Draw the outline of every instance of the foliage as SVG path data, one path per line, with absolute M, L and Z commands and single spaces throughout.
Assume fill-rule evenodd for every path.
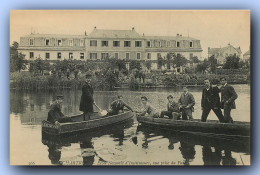
M 213 54 L 210 58 L 209 56 L 208 62 L 209 62 L 210 69 L 212 73 L 216 73 L 217 61 L 217 60 Z
M 207 69 L 209 66 L 209 62 L 205 59 L 204 61 L 198 64 L 196 68 L 196 72 L 201 72 L 199 73 L 205 74 Z
M 237 69 L 239 68 L 239 64 L 240 58 L 238 56 L 234 55 L 226 57 L 226 61 L 223 66 L 223 69 Z
M 22 70 L 25 70 L 28 63 L 25 59 L 25 55 L 21 53 L 18 53 L 17 48 L 18 50 L 19 45 L 15 40 L 12 45 L 11 47 L 10 45 L 10 72 L 20 71 L 19 72 Z
M 177 54 L 177 56 L 175 56 L 173 60 L 173 64 L 177 67 L 183 66 L 187 64 L 188 60 L 183 56 L 181 54 Z

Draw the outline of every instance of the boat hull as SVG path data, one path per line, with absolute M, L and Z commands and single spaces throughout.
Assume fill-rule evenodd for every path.
M 173 130 L 180 131 L 193 132 L 206 133 L 210 133 L 228 135 L 233 135 L 246 136 L 246 137 L 250 136 L 250 123 L 248 122 L 244 122 L 224 123 L 220 123 L 217 121 L 213 121 L 202 122 L 198 120 L 191 121 L 185 120 L 177 120 L 158 118 L 154 118 L 143 116 L 137 116 L 137 121 L 142 124 L 144 125 L 151 126 L 155 126 L 161 129 Z
M 130 119 L 133 117 L 134 113 L 130 111 L 129 111 L 116 115 L 105 117 L 94 117 L 93 119 L 86 121 L 82 121 L 83 117 L 82 114 L 77 115 L 71 117 L 77 122 L 61 123 L 59 124 L 61 125 L 56 125 L 44 120 L 43 122 L 42 120 L 42 132 L 48 134 L 56 135 L 67 134 L 81 131 L 98 128 L 106 126 L 111 125 L 125 121 Z

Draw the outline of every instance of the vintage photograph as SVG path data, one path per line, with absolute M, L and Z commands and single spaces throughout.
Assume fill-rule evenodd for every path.
M 250 147 L 251 143 L 250 86 L 250 64 L 251 60 L 250 43 L 250 10 L 244 10 L 10 10 L 10 165 L 47 166 L 213 166 L 251 166 Z

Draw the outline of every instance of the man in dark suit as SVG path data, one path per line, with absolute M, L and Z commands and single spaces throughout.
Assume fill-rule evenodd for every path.
M 122 95 L 118 95 L 118 99 L 112 102 L 110 106 L 111 106 L 110 111 L 109 109 L 108 115 L 115 115 L 123 112 L 124 108 L 125 107 L 129 109 L 131 111 L 133 111 L 132 108 L 123 101 L 123 97 Z
M 231 113 L 230 115 L 232 109 L 236 109 L 235 100 L 236 100 L 238 96 L 233 87 L 227 84 L 227 81 L 225 77 L 223 77 L 220 79 L 222 87 L 221 88 L 221 106 L 224 110 L 224 117 L 225 123 L 233 123 L 233 118 L 232 120 Z
M 93 104 L 95 104 L 93 97 L 93 92 L 94 94 L 93 88 L 91 84 L 91 77 L 92 77 L 91 73 L 87 73 L 85 83 L 82 88 L 82 95 L 81 97 L 79 110 L 84 112 L 83 116 L 83 120 L 85 121 L 90 119 L 90 115 L 94 112 L 93 109 Z
M 178 103 L 179 101 L 180 108 L 182 112 L 182 119 L 185 120 L 193 120 L 192 113 L 194 110 L 195 100 L 192 94 L 188 92 L 188 91 L 187 87 L 183 87 L 183 91 L 185 91 L 181 94 L 181 98 L 180 96 Z
M 50 107 L 50 111 L 49 109 L 47 121 L 52 122 L 50 123 L 56 124 L 68 122 L 73 122 L 73 120 L 69 117 L 64 116 L 64 115 L 61 111 L 63 99 L 63 96 L 61 95 L 57 95 L 56 99 L 52 105 Z
M 171 95 L 170 95 L 166 98 L 168 99 L 167 110 L 168 111 L 162 111 L 160 115 L 160 118 L 163 118 L 165 115 L 169 117 L 169 119 L 176 118 L 176 119 L 180 119 L 179 108 L 179 104 L 177 103 L 173 100 L 173 96 Z
M 220 108 L 220 99 L 219 95 L 220 89 L 217 88 L 219 87 L 212 87 L 208 78 L 204 80 L 205 88 L 203 89 L 201 103 L 202 111 L 202 115 L 201 120 L 202 122 L 206 122 L 208 115 L 209 114 L 212 109 L 218 118 L 220 122 L 224 122 L 224 117 Z

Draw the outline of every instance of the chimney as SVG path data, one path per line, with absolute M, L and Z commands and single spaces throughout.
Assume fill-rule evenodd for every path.
M 144 32 L 143 35 L 144 37 Z
M 182 34 L 179 35 L 182 36 Z
M 179 36 L 179 33 L 177 33 L 177 36 Z
M 132 31 L 136 30 L 134 29 L 136 28 L 132 27 Z
M 95 25 L 94 30 L 96 30 L 96 26 Z
M 87 36 L 87 32 L 85 30 L 85 36 Z

